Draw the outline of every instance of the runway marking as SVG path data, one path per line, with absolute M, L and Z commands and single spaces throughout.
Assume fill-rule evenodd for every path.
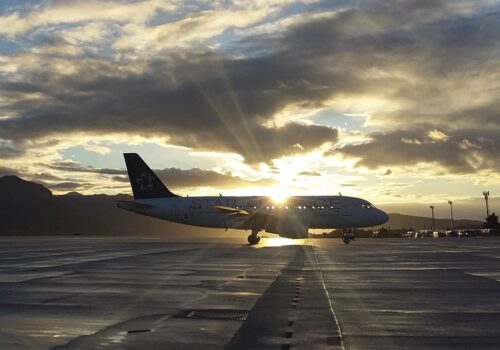
M 325 293 L 333 319 L 336 325 L 338 334 L 339 344 L 341 348 L 341 349 L 345 350 L 345 348 L 343 340 L 342 331 L 335 312 L 333 306 L 330 295 L 326 286 L 326 284 L 324 280 L 323 272 L 320 265 L 317 252 L 316 251 L 315 247 L 312 248 L 315 257 L 317 268 L 318 269 L 321 281 L 322 287 Z M 334 337 L 330 337 L 327 341 L 332 342 Z M 334 345 L 336 344 L 332 344 L 330 345 Z
M 324 280 L 319 273 L 318 262 L 313 256 L 311 246 L 298 247 L 295 256 L 281 271 L 274 281 L 257 301 L 247 318 L 224 349 L 231 350 L 270 349 L 280 347 L 284 349 L 330 349 L 345 350 L 340 337 L 340 329 L 334 316 L 332 320 L 332 307 Z

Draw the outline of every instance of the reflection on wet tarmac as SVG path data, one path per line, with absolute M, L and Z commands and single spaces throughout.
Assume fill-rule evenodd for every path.
M 0 238 L 0 349 L 86 349 L 95 348 L 160 349 L 171 348 L 194 349 L 223 349 L 238 333 L 243 337 L 267 335 L 258 343 L 299 348 L 301 343 L 313 347 L 338 348 L 340 343 L 347 349 L 436 349 L 460 347 L 469 349 L 500 348 L 498 329 L 500 322 L 500 239 L 467 240 L 451 239 L 429 240 L 359 240 L 348 246 L 335 239 L 306 239 L 264 238 L 258 246 L 248 247 L 243 235 L 230 242 L 188 243 L 173 243 L 157 237 L 151 238 Z M 233 312 L 250 312 L 248 319 L 213 317 L 186 318 L 176 317 L 183 310 L 197 310 L 199 315 L 212 314 L 224 315 Z M 339 336 L 332 325 L 328 299 L 334 310 L 342 332 Z M 264 328 L 252 335 L 252 324 Z
M 304 245 L 309 244 L 308 239 L 292 239 L 280 237 L 275 237 L 277 238 L 262 238 L 258 245 L 251 246 L 256 249 L 270 247 L 275 247 Z

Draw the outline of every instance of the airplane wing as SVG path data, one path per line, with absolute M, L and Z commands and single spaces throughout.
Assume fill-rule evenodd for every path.
M 266 230 L 268 232 L 275 233 L 283 237 L 292 238 L 304 238 L 308 237 L 308 229 L 304 224 L 296 220 L 285 217 L 281 217 L 276 214 L 259 212 L 255 211 L 251 212 L 243 209 L 225 206 L 213 206 L 220 214 L 225 214 L 229 217 L 237 217 L 243 219 L 243 225 L 239 228 L 245 228 L 249 229 L 258 228 Z
M 245 210 L 237 208 L 225 206 L 221 206 L 217 205 L 219 206 L 214 206 L 212 207 L 218 211 L 218 212 L 222 214 L 226 214 L 230 216 L 244 216 L 251 215 L 251 213 Z
M 212 206 L 221 214 L 225 214 L 231 217 L 240 217 L 244 219 L 246 225 L 250 227 L 255 227 L 253 226 L 261 227 L 265 227 L 269 223 L 274 221 L 278 218 L 276 216 L 271 214 L 253 211 L 253 212 L 238 208 L 226 206 L 222 206 L 216 205 L 218 206 Z

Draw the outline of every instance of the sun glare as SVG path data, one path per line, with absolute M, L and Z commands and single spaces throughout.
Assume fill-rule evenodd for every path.
M 271 193 L 270 196 L 274 202 L 280 204 L 285 202 L 288 197 L 288 193 L 287 189 L 281 188 L 273 188 Z
M 305 239 L 293 239 L 281 237 L 275 237 L 277 238 L 272 237 L 274 238 L 265 238 L 261 240 L 260 244 L 257 245 L 252 247 L 257 249 L 269 247 L 278 247 L 294 245 L 307 245 L 308 241 Z

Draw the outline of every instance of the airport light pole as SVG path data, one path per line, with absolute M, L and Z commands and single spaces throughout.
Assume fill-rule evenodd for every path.
M 451 215 L 451 230 L 455 229 L 454 228 L 454 224 L 453 207 L 453 202 L 449 200 L 448 203 L 450 205 Z
M 489 191 L 483 191 L 483 195 L 485 199 L 486 205 L 487 217 L 489 217 L 489 205 L 488 200 L 490 193 Z
M 431 205 L 430 207 L 432 215 L 432 229 L 434 232 L 435 228 L 435 223 L 434 210 L 434 206 Z

